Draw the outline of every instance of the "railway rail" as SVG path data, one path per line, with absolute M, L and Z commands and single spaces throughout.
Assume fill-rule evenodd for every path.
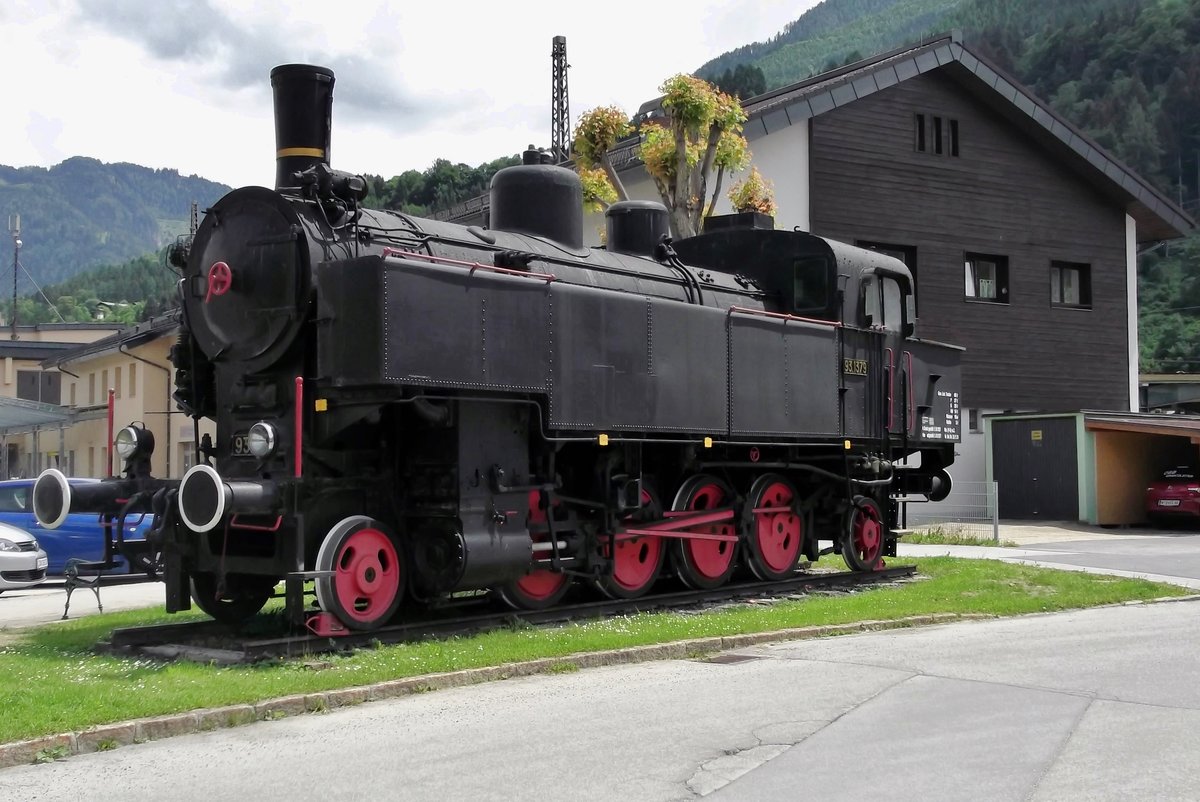
M 664 593 L 632 600 L 596 600 L 563 605 L 543 611 L 498 610 L 486 596 L 433 610 L 425 619 L 394 624 L 369 632 L 353 632 L 337 637 L 320 636 L 309 632 L 297 634 L 243 633 L 212 620 L 115 629 L 100 648 L 110 653 L 131 654 L 161 659 L 185 659 L 228 665 L 349 650 L 377 644 L 393 644 L 478 633 L 511 627 L 515 622 L 531 626 L 717 603 L 751 597 L 775 596 L 872 584 L 913 576 L 917 566 L 907 565 L 866 572 L 842 572 L 823 574 L 802 574 L 778 581 L 736 583 L 712 590 L 688 590 Z

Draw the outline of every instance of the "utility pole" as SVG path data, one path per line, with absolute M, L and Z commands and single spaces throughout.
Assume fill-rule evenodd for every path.
M 19 265 L 19 254 L 22 243 L 20 236 L 20 217 L 18 213 L 9 216 L 9 228 L 13 241 L 14 248 L 13 253 L 13 280 L 11 326 L 11 340 L 18 340 L 17 327 L 18 323 L 17 302 L 17 284 Z
M 571 144 L 570 137 L 569 106 L 567 72 L 569 66 L 566 55 L 566 36 L 554 36 L 552 50 L 552 138 L 551 151 L 557 163 L 568 161 Z

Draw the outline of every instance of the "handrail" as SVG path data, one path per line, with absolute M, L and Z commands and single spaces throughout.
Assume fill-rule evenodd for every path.
M 908 406 L 908 413 L 907 417 L 908 431 L 911 435 L 915 436 L 915 415 L 913 381 L 913 356 L 911 351 L 904 351 L 907 363 L 907 375 L 906 382 Z
M 469 275 L 473 275 L 475 271 L 479 270 L 540 280 L 548 283 L 558 280 L 554 274 L 525 271 L 444 257 L 391 248 L 385 248 L 382 254 L 384 258 L 395 256 L 402 258 L 409 258 L 421 260 L 436 264 L 469 268 Z
M 888 416 L 886 429 L 891 432 L 894 421 L 894 374 L 895 370 L 894 351 L 891 347 L 884 349 L 888 359 L 888 384 L 887 389 L 888 411 Z
M 784 320 L 785 324 L 790 321 L 802 322 L 826 326 L 834 328 L 840 328 L 844 325 L 838 321 L 831 321 L 791 315 L 763 310 L 744 307 L 734 305 L 727 308 L 727 317 L 731 317 L 735 313 L 740 313 L 750 315 Z

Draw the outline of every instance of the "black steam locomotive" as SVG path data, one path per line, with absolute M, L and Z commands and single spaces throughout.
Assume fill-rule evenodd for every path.
M 154 513 L 146 543 L 114 543 L 150 571 L 161 567 L 170 612 L 197 604 L 215 618 L 236 622 L 257 612 L 282 580 L 292 619 L 324 632 L 380 627 L 404 604 L 433 601 L 467 589 L 492 589 L 517 608 L 555 605 L 573 583 L 591 584 L 613 597 L 638 597 L 668 570 L 692 588 L 716 588 L 742 567 L 763 580 L 787 576 L 829 542 L 855 570 L 873 570 L 893 548 L 898 495 L 945 496 L 959 427 L 959 348 L 915 339 L 911 273 L 896 259 L 801 232 L 770 230 L 721 218 L 698 237 L 672 241 L 661 204 L 625 201 L 608 209 L 606 248 L 585 248 L 578 176 L 527 152 L 524 164 L 499 172 L 491 185 L 491 227 L 469 227 L 363 208 L 364 180 L 328 167 L 334 75 L 325 68 L 287 64 L 271 71 L 276 105 L 277 187 L 236 189 L 209 209 L 180 267 L 181 337 L 173 349 L 177 404 L 193 417 L 214 419 L 217 433 L 182 480 L 154 479 L 148 469 L 149 433 L 132 425 L 115 438 L 126 473 L 99 485 L 71 486 L 55 469 L 43 473 L 35 488 L 35 514 L 49 528 L 70 511 L 95 511 L 115 523 L 133 513 Z M 317 615 L 305 604 L 305 581 L 314 584 Z

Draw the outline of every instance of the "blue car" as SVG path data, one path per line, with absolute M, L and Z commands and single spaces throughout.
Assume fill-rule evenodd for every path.
M 63 575 L 68 558 L 78 558 L 89 561 L 104 560 L 105 534 L 97 513 L 68 514 L 62 525 L 52 530 L 41 526 L 34 516 L 32 502 L 34 479 L 0 480 L 0 522 L 25 530 L 33 535 L 49 558 L 48 575 Z M 150 516 L 134 516 L 126 521 L 126 539 L 141 539 L 142 531 L 151 525 Z M 122 556 L 115 555 L 113 573 L 127 573 L 130 567 Z M 99 482 L 95 479 L 71 478 L 69 482 L 75 485 Z

